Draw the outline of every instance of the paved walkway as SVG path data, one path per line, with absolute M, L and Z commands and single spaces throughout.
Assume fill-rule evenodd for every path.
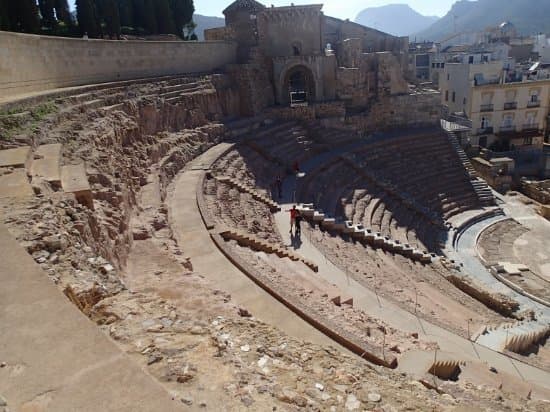
M 0 363 L 5 364 L 0 370 L 0 395 L 6 399 L 10 410 L 39 412 L 46 411 L 178 411 L 183 410 L 181 404 L 171 400 L 170 394 L 125 354 L 92 322 L 87 318 L 62 294 L 41 269 L 11 235 L 4 225 L 0 224 L 0 351 Z
M 214 147 L 188 164 L 185 170 L 175 179 L 174 192 L 169 202 L 169 210 L 172 230 L 179 245 L 186 255 L 191 258 L 194 270 L 204 276 L 220 289 L 230 293 L 235 303 L 247 308 L 256 318 L 273 325 L 290 335 L 296 338 L 324 345 L 331 345 L 345 350 L 329 338 L 308 324 L 257 285 L 226 258 L 215 245 L 201 218 L 196 199 L 196 188 L 204 168 L 208 168 L 213 161 L 222 153 L 229 148 L 231 144 L 223 143 Z
M 302 236 L 301 242 L 292 244 L 289 233 L 290 226 L 288 212 L 284 212 L 292 206 L 289 202 L 292 198 L 296 183 L 295 178 L 292 176 L 284 180 L 282 210 L 275 215 L 275 220 L 281 234 L 289 246 L 295 248 L 298 253 L 319 265 L 318 275 L 328 281 L 337 285 L 345 294 L 354 297 L 354 306 L 398 329 L 411 332 L 418 332 L 421 338 L 437 342 L 446 357 L 462 360 L 479 360 L 519 378 L 539 385 L 546 388 L 550 388 L 550 373 L 523 363 L 514 360 L 504 355 L 472 342 L 440 327 L 419 318 L 386 299 L 379 297 L 372 291 L 350 278 L 346 273 L 326 259 L 324 255 L 309 241 L 306 236 Z M 424 361 L 415 362 L 416 354 L 412 352 L 401 357 L 400 364 L 406 365 L 407 372 L 422 373 L 426 370 L 418 370 L 425 366 Z M 310 162 L 307 166 L 314 167 L 314 162 Z M 302 167 L 306 173 L 309 169 Z

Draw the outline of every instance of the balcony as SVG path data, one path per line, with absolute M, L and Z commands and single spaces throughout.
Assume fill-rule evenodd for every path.
M 527 107 L 529 108 L 533 108 L 540 107 L 541 104 L 540 101 L 530 101 L 527 103 Z
M 507 135 L 516 133 L 516 126 L 514 125 L 508 125 L 506 126 L 501 126 L 499 129 L 499 134 L 503 135 Z
M 492 104 L 482 104 L 480 107 L 480 112 L 492 112 L 494 109 L 494 105 Z
M 484 127 L 477 129 L 477 133 L 478 135 L 489 134 L 493 134 L 494 129 L 493 129 L 492 125 L 491 127 Z
M 539 125 L 535 123 L 536 124 L 524 124 L 522 128 L 522 133 L 525 137 L 536 136 L 540 134 L 541 134 L 539 127 Z
M 506 102 L 508 103 L 504 103 L 504 110 L 513 110 L 517 109 L 517 102 Z

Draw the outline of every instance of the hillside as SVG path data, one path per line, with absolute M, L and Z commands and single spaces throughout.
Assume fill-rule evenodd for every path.
M 370 27 L 398 36 L 407 36 L 413 33 L 426 29 L 439 18 L 435 16 L 424 16 L 414 10 L 409 6 L 405 4 L 391 4 L 386 6 L 366 8 L 357 15 L 355 22 Z
M 205 16 L 197 14 L 193 14 L 193 20 L 197 25 L 195 32 L 199 40 L 204 40 L 204 30 L 217 27 L 223 27 L 225 24 L 225 19 L 220 17 Z
M 484 0 L 472 1 L 462 0 L 455 3 L 447 15 L 434 23 L 430 27 L 415 34 L 418 40 L 430 40 L 439 41 L 453 34 L 456 16 L 456 32 L 484 30 L 488 26 L 497 25 L 504 21 L 510 21 L 515 25 L 520 34 L 529 35 L 541 32 L 550 33 L 550 0 Z

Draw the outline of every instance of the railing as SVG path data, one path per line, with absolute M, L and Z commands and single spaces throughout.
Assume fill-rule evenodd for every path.
M 484 127 L 477 129 L 477 133 L 478 135 L 485 134 L 492 134 L 494 130 L 492 126 L 490 127 Z
M 540 101 L 530 101 L 527 103 L 527 107 L 530 108 L 540 107 Z
M 524 124 L 522 128 L 522 131 L 527 132 L 539 132 L 539 129 L 538 124 Z
M 510 125 L 506 126 L 501 126 L 499 129 L 499 133 L 512 133 L 516 132 L 516 126 L 514 125 Z
M 483 112 L 490 112 L 494 110 L 494 105 L 492 104 L 482 104 L 480 107 L 480 111 Z
M 504 110 L 513 110 L 517 109 L 517 102 L 506 102 L 508 103 L 504 103 Z

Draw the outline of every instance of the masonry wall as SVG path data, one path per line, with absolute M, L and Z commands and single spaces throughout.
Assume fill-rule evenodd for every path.
M 359 114 L 346 117 L 346 123 L 359 131 L 368 133 L 378 131 L 403 128 L 425 127 L 427 126 L 434 127 L 439 125 L 441 114 L 439 93 L 435 92 L 431 93 L 426 93 L 386 96 L 382 97 L 366 112 Z
M 144 77 L 206 72 L 210 72 L 236 61 L 236 43 L 219 41 L 211 42 L 179 42 L 91 40 L 41 36 L 7 32 L 0 32 L 0 99 L 21 94 L 55 88 Z

